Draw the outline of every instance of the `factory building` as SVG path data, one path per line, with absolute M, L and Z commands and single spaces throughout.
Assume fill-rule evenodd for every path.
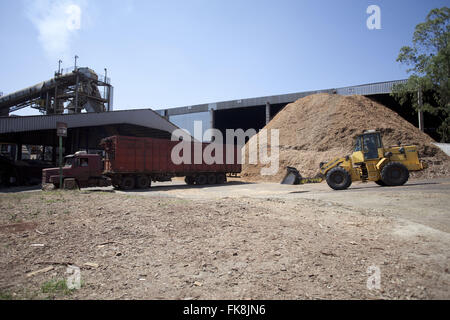
M 187 130 L 198 141 L 209 141 L 210 137 L 204 134 L 209 129 L 214 128 L 219 130 L 225 135 L 225 129 L 261 129 L 286 105 L 308 95 L 325 92 L 330 94 L 351 95 L 357 94 L 366 96 L 391 108 L 413 124 L 418 126 L 418 116 L 410 107 L 400 106 L 390 94 L 393 86 L 407 80 L 390 81 L 345 87 L 226 101 L 204 104 L 155 110 L 147 109 L 112 111 L 112 87 L 108 78 L 98 76 L 88 68 L 79 68 L 65 73 L 56 73 L 54 78 L 34 86 L 0 97 L 0 111 L 4 115 L 0 117 L 0 145 L 1 157 L 14 161 L 29 159 L 30 148 L 39 152 L 30 158 L 47 162 L 51 165 L 55 165 L 58 140 L 56 133 L 56 122 L 63 122 L 68 124 L 68 134 L 64 141 L 64 155 L 70 154 L 80 150 L 91 152 L 99 152 L 99 141 L 107 136 L 118 135 L 165 138 L 169 139 L 174 129 L 181 128 Z M 36 108 L 46 114 L 39 116 L 7 116 L 11 112 L 27 106 Z M 427 120 L 425 131 L 433 136 L 433 119 Z M 195 121 L 201 123 L 201 132 L 194 132 Z

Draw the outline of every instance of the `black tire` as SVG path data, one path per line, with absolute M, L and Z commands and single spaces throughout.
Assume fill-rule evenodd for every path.
M 185 180 L 186 184 L 190 185 L 194 185 L 195 183 L 195 178 L 192 176 L 186 176 L 184 180 Z
M 148 176 L 144 175 L 141 175 L 136 178 L 136 187 L 140 189 L 145 189 L 150 187 L 151 183 L 151 181 Z
M 225 184 L 227 181 L 226 175 L 222 173 L 218 174 L 217 173 L 216 179 L 216 183 L 219 184 Z
M 381 180 L 377 180 L 379 181 L 374 181 L 377 185 L 382 186 L 386 186 L 386 184 Z
M 111 182 L 112 186 L 116 189 L 120 189 L 121 187 L 121 177 L 119 176 L 112 176 L 111 178 Z
M 343 168 L 341 167 L 335 167 L 328 172 L 326 178 L 327 183 L 332 189 L 337 190 L 344 190 L 348 188 L 351 184 L 352 182 L 350 174 Z
M 388 186 L 399 186 L 404 185 L 408 181 L 409 177 L 409 172 L 407 168 L 403 164 L 396 162 L 391 162 L 384 166 L 381 172 L 381 180 Z
M 206 184 L 208 180 L 207 181 L 207 176 L 203 174 L 199 174 L 201 175 L 196 176 L 195 180 L 197 185 L 204 185 Z
M 212 185 L 217 183 L 217 179 L 215 174 L 209 174 L 207 177 L 207 183 Z
M 126 176 L 125 178 L 124 176 L 120 184 L 121 189 L 125 190 L 129 190 L 134 189 L 135 185 L 135 178 L 132 176 Z
M 63 180 L 63 189 L 66 190 L 72 190 L 79 189 L 79 185 L 76 179 L 68 178 Z

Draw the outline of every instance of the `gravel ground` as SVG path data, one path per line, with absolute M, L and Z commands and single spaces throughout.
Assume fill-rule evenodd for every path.
M 252 195 L 244 192 L 229 194 L 202 196 L 202 189 L 191 188 L 178 191 L 179 195 L 191 193 L 192 197 L 178 197 L 173 190 L 162 189 L 150 196 L 134 193 L 115 192 L 108 189 L 73 191 L 37 191 L 0 194 L 0 298 L 13 299 L 450 299 L 449 233 L 394 217 L 383 207 L 360 206 L 328 201 L 320 197 L 298 198 L 304 191 L 289 191 L 290 197 Z M 66 290 L 54 284 L 69 277 L 66 271 L 68 264 L 81 268 L 81 289 Z M 376 276 L 370 270 L 380 274 L 379 288 L 368 289 L 368 279 Z M 448 201 L 448 195 L 442 199 L 444 206 Z

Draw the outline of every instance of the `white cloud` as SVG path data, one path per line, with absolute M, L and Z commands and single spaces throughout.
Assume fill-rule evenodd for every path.
M 26 10 L 27 16 L 36 28 L 39 34 L 38 38 L 45 52 L 50 59 L 57 59 L 61 58 L 67 61 L 70 57 L 70 49 L 71 41 L 77 32 L 82 26 L 82 10 L 84 7 L 84 1 L 70 0 L 37 0 L 26 2 Z

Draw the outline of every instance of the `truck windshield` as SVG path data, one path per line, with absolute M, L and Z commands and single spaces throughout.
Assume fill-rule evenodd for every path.
M 65 163 L 64 167 L 71 167 L 73 163 L 74 159 L 73 157 L 68 157 L 65 159 Z

